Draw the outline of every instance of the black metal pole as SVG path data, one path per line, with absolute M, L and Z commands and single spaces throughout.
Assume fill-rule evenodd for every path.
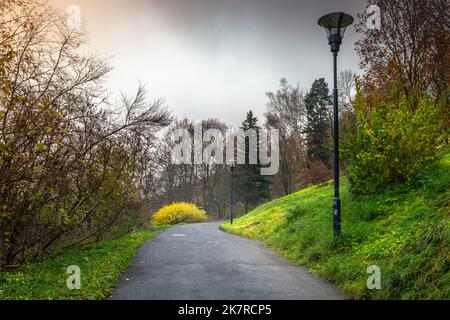
M 333 212 L 333 216 L 334 238 L 336 241 L 341 231 L 341 217 L 339 187 L 339 140 L 338 117 L 338 100 L 337 77 L 337 51 L 333 51 L 333 58 L 334 78 L 333 101 L 333 110 L 334 124 L 333 128 L 334 152 L 334 193 Z
M 230 201 L 231 199 L 230 217 L 230 223 L 233 224 L 234 214 L 234 165 L 232 165 L 231 168 L 231 194 Z

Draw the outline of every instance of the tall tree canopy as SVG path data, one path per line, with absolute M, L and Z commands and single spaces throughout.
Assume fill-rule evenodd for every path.
M 330 153 L 327 149 L 326 144 L 330 131 L 330 107 L 332 104 L 332 98 L 329 92 L 328 85 L 323 77 L 314 81 L 310 90 L 305 97 L 306 114 L 307 118 L 307 124 L 304 131 L 307 138 L 307 153 L 310 160 L 319 160 L 328 165 L 330 165 Z
M 259 132 L 260 128 L 257 124 L 258 120 L 254 115 L 252 111 L 249 111 L 240 128 L 244 132 L 250 129 L 256 130 L 258 139 L 256 146 L 257 150 L 250 150 L 252 146 L 246 138 L 245 145 L 245 164 L 238 165 L 236 169 L 237 182 L 236 185 L 236 191 L 238 200 L 241 200 L 244 205 L 246 213 L 250 208 L 269 198 L 270 185 L 271 185 L 270 181 L 260 173 L 261 165 L 259 160 L 259 156 L 257 156 L 257 164 L 249 164 L 250 152 L 259 152 Z

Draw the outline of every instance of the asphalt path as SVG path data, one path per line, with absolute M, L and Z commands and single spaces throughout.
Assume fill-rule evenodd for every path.
M 305 268 L 295 266 L 288 260 L 280 256 L 271 249 L 259 242 L 229 234 L 219 229 L 219 223 L 201 223 L 197 224 L 182 225 L 170 228 L 148 242 L 137 252 L 130 267 L 124 272 L 110 299 L 189 300 L 272 300 L 295 299 L 347 299 L 335 286 L 309 273 Z

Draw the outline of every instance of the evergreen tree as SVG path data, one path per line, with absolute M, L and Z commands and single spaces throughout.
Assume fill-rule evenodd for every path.
M 269 195 L 271 183 L 266 176 L 261 175 L 261 166 L 259 158 L 259 130 L 260 128 L 257 124 L 257 119 L 251 110 L 247 114 L 245 119 L 240 128 L 244 132 L 249 129 L 254 129 L 258 134 L 258 141 L 256 145 L 257 150 L 250 150 L 250 145 L 248 140 L 246 138 L 245 147 L 245 164 L 238 165 L 236 168 L 236 193 L 239 200 L 243 202 L 246 213 L 251 208 L 257 205 L 263 201 L 269 198 Z M 249 164 L 249 157 L 250 151 L 256 152 L 257 156 L 257 164 Z
M 316 79 L 312 85 L 310 92 L 305 95 L 305 104 L 307 115 L 307 124 L 304 133 L 306 134 L 307 142 L 307 152 L 309 160 L 320 160 L 328 166 L 330 166 L 330 153 L 326 146 L 326 141 L 330 133 L 330 117 L 331 113 L 332 97 L 329 93 L 328 85 L 323 77 L 319 79 Z

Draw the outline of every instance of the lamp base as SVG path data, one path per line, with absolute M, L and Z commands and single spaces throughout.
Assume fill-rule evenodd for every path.
M 334 236 L 335 240 L 340 235 L 341 231 L 341 214 L 340 198 L 334 198 L 333 205 L 333 220 Z

